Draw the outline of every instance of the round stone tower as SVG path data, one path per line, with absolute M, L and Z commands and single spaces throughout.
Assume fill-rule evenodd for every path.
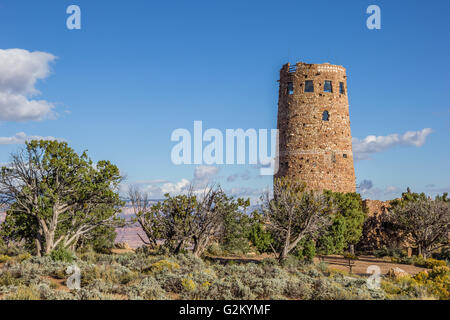
M 338 192 L 355 192 L 356 187 L 352 148 L 352 139 L 350 126 L 346 71 L 343 67 L 326 63 L 322 64 L 308 64 L 299 62 L 294 66 L 287 64 L 283 66 L 280 72 L 279 89 L 278 121 L 279 137 L 279 169 L 274 178 L 285 176 L 301 180 L 307 183 L 309 189 L 318 190 L 330 190 Z

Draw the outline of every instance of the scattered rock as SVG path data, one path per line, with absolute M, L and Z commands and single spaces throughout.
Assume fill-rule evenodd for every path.
M 395 268 L 391 268 L 387 273 L 387 276 L 391 278 L 395 279 L 408 276 L 410 275 L 407 272 L 400 268 L 396 267 L 393 267 Z

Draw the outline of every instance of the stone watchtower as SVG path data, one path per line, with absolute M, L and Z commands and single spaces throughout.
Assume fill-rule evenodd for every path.
M 280 71 L 278 117 L 279 141 L 279 170 L 275 177 L 285 176 L 299 179 L 307 183 L 309 189 L 318 190 L 325 189 L 340 192 L 355 192 L 356 187 L 352 148 L 352 139 L 350 127 L 346 69 L 341 66 L 327 64 L 315 64 L 297 63 L 294 67 L 289 64 L 284 65 Z

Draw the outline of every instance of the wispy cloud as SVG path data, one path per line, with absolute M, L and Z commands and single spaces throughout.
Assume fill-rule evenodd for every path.
M 213 182 L 214 179 L 217 175 L 220 169 L 218 167 L 214 166 L 209 166 L 203 165 L 201 166 L 197 166 L 194 171 L 194 175 L 193 184 L 198 188 L 202 188 Z
M 63 141 L 65 140 L 61 138 L 57 138 L 50 136 L 45 137 L 39 136 L 29 136 L 23 132 L 20 132 L 15 135 L 10 137 L 0 137 L 0 145 L 22 144 L 27 141 L 36 140 L 56 140 Z
M 4 50 L 0 49 L 0 120 L 9 121 L 34 121 L 55 116 L 53 103 L 43 100 L 32 100 L 29 98 L 40 93 L 35 87 L 37 81 L 44 79 L 50 75 L 50 63 L 57 59 L 54 55 L 44 52 L 30 52 L 26 50 L 18 49 L 10 49 Z
M 363 139 L 362 141 L 357 138 L 353 138 L 353 151 L 355 160 L 363 160 L 370 159 L 371 154 L 378 153 L 397 146 L 404 145 L 411 145 L 417 147 L 423 146 L 426 141 L 427 136 L 433 131 L 429 128 L 425 128 L 418 131 L 409 131 L 401 135 L 399 134 L 392 134 L 385 136 L 380 136 L 370 135 Z
M 395 186 L 386 186 L 388 187 L 380 188 L 376 187 L 372 187 L 368 189 L 360 189 L 359 191 L 361 195 L 364 199 L 379 200 L 392 200 L 401 197 L 402 189 L 399 188 Z
M 227 177 L 227 182 L 234 182 L 238 180 L 239 179 L 246 181 L 250 180 L 252 177 L 249 170 L 245 170 L 247 171 L 240 173 L 236 173 L 231 175 Z
M 137 185 L 141 191 L 145 192 L 153 199 L 161 199 L 167 193 L 174 195 L 183 194 L 187 192 L 192 185 L 195 193 L 202 193 L 206 187 L 213 182 L 213 180 L 217 175 L 219 171 L 219 168 L 214 166 L 199 166 L 194 169 L 194 171 L 192 179 L 183 178 L 179 181 L 173 182 L 161 179 L 149 180 L 142 180 L 133 182 L 131 185 Z M 128 185 L 123 185 L 121 188 L 121 192 L 125 194 L 128 190 Z

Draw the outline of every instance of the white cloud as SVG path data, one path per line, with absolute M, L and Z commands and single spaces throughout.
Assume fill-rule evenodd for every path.
M 18 144 L 22 144 L 26 142 L 26 141 L 37 140 L 55 140 L 64 141 L 64 139 L 57 138 L 50 136 L 45 137 L 37 136 L 27 136 L 24 132 L 20 132 L 15 135 L 10 137 L 0 137 L 0 145 Z
M 206 166 L 202 165 L 204 166 L 199 166 L 195 168 L 194 173 L 194 178 L 197 179 L 201 180 L 204 179 L 208 179 L 214 176 L 219 172 L 219 168 L 214 166 Z
M 249 170 L 244 171 L 246 172 L 240 173 L 236 173 L 231 175 L 227 177 L 227 182 L 234 182 L 239 179 L 246 181 L 250 180 L 252 177 Z
M 188 189 L 190 185 L 190 181 L 186 179 L 182 179 L 181 181 L 174 183 L 166 183 L 162 185 L 161 190 L 163 194 L 168 193 L 172 195 L 181 194 L 188 190 Z
M 202 194 L 211 182 L 212 179 L 216 176 L 219 171 L 219 167 L 209 166 L 199 166 L 194 169 L 193 178 L 189 180 L 185 178 L 175 182 L 171 182 L 162 179 L 150 180 L 144 180 L 136 181 L 129 185 L 137 185 L 141 191 L 147 193 L 151 199 L 162 199 L 167 192 L 172 196 L 187 193 L 192 184 L 193 188 L 193 192 L 197 194 Z M 121 192 L 125 197 L 129 187 L 126 184 L 121 186 Z
M 386 201 L 388 200 L 392 200 L 401 197 L 402 190 L 400 188 L 393 186 L 388 186 L 384 188 L 382 188 L 372 187 L 368 189 L 361 189 L 360 192 L 361 196 L 365 199 L 378 200 Z
M 368 136 L 362 140 L 360 140 L 357 138 L 353 138 L 353 148 L 354 156 L 355 160 L 361 160 L 370 159 L 370 155 L 374 153 L 381 152 L 393 147 L 401 145 L 412 145 L 418 147 L 423 146 L 425 142 L 427 137 L 433 130 L 429 128 L 425 128 L 419 131 L 409 131 L 401 135 L 397 134 L 393 134 L 385 136 L 376 136 L 372 135 Z
M 218 167 L 212 166 L 207 166 L 203 165 L 201 166 L 197 166 L 194 171 L 194 175 L 193 184 L 198 188 L 204 187 L 211 183 L 213 178 L 217 175 L 220 169 Z
M 45 118 L 54 116 L 54 105 L 44 100 L 30 100 L 31 96 L 41 93 L 35 87 L 37 81 L 44 79 L 50 75 L 50 68 L 49 64 L 57 58 L 49 53 L 41 52 L 30 52 L 26 50 L 18 49 L 10 49 L 4 50 L 0 49 L 0 120 L 9 121 L 18 121 L 41 120 Z
M 20 121 L 41 120 L 47 117 L 53 117 L 54 113 L 53 114 L 52 110 L 55 106 L 44 100 L 30 100 L 26 97 L 22 95 L 17 95 L 5 93 L 0 92 L 0 120 L 11 121 Z

